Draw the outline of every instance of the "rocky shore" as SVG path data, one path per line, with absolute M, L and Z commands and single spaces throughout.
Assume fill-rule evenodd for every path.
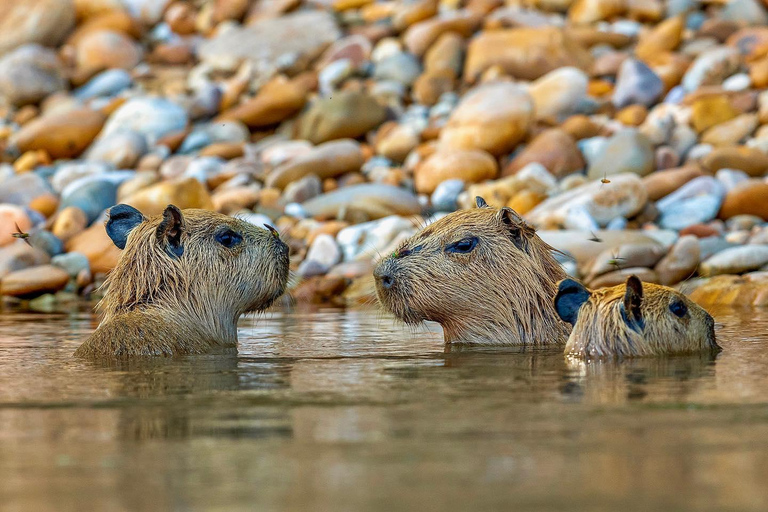
M 4 296 L 47 302 L 92 295 L 119 255 L 104 231 L 105 210 L 117 203 L 129 203 L 148 215 L 159 213 L 170 202 L 182 208 L 206 208 L 278 227 L 290 245 L 294 274 L 290 294 L 294 301 L 348 305 L 372 301 L 372 266 L 421 225 L 458 208 L 471 208 L 478 194 L 493 206 L 512 206 L 561 252 L 566 271 L 591 287 L 612 286 L 634 273 L 646 281 L 679 286 L 700 302 L 768 306 L 768 3 L 757 0 L 464 0 L 332 0 L 305 2 L 298 0 L 4 0 L 0 12 L 0 290 Z

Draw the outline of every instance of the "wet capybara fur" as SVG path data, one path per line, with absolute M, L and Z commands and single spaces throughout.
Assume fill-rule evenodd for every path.
M 382 260 L 374 271 L 378 298 L 383 307 L 408 324 L 415 324 L 428 320 L 441 323 L 446 343 L 466 343 L 492 345 L 548 345 L 565 343 L 570 328 L 556 314 L 552 300 L 557 290 L 557 282 L 566 276 L 551 253 L 553 249 L 537 236 L 534 229 L 526 223 L 510 208 L 492 209 L 480 198 L 476 198 L 478 208 L 454 212 L 432 223 L 404 242 L 395 253 Z
M 191 209 L 182 211 L 170 204 L 160 216 L 146 218 L 135 208 L 120 204 L 110 210 L 106 230 L 111 239 L 123 251 L 117 265 L 105 282 L 106 294 L 98 306 L 105 316 L 98 328 L 75 352 L 75 356 L 90 357 L 169 356 L 204 353 L 217 347 L 230 348 L 237 345 L 237 321 L 242 314 L 265 309 L 285 291 L 289 270 L 288 248 L 274 229 L 263 229 L 241 220 L 210 211 Z
M 556 310 L 563 320 L 574 325 L 565 349 L 566 355 L 589 359 L 635 357 L 685 354 L 720 350 L 715 338 L 713 318 L 701 307 L 681 293 L 665 286 L 642 282 L 635 276 L 630 276 L 625 284 L 598 290 L 589 290 L 573 279 L 566 279 L 559 283 L 558 292 L 554 300 Z

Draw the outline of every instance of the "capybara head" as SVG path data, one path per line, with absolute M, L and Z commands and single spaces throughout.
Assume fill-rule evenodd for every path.
M 680 354 L 719 350 L 715 338 L 713 318 L 702 308 L 681 293 L 667 287 L 649 283 L 643 283 L 635 276 L 630 276 L 625 284 L 603 289 L 591 291 L 573 279 L 566 279 L 559 283 L 557 295 L 554 300 L 556 311 L 563 320 L 573 325 L 573 329 L 566 345 L 565 354 L 586 358 L 657 356 L 667 354 Z
M 477 198 L 477 208 L 454 212 L 430 224 L 405 242 L 391 255 L 382 260 L 374 271 L 378 298 L 384 307 L 406 323 L 413 324 L 426 320 L 439 322 L 444 329 L 446 342 L 457 342 L 487 344 L 547 344 L 564 342 L 568 331 L 567 325 L 561 322 L 555 313 L 552 303 L 557 281 L 565 275 L 551 253 L 551 248 L 536 235 L 535 230 L 510 208 L 492 209 L 481 198 Z
M 160 216 L 146 218 L 133 207 L 121 203 L 110 210 L 106 230 L 111 239 L 123 251 L 117 266 L 107 279 L 107 292 L 100 306 L 108 315 L 129 311 L 138 307 L 155 306 L 171 311 L 227 316 L 226 321 L 236 320 L 243 313 L 265 309 L 285 291 L 289 270 L 289 251 L 276 230 L 259 228 L 242 220 L 209 211 L 194 209 L 181 210 L 170 204 Z

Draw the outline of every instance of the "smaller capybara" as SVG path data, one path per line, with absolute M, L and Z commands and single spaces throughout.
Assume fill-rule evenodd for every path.
M 121 204 L 110 209 L 106 232 L 119 248 L 124 249 L 115 268 L 105 281 L 106 293 L 98 307 L 105 315 L 97 330 L 75 351 L 75 356 L 92 358 L 105 357 L 121 358 L 133 356 L 169 356 L 204 353 L 217 347 L 228 348 L 237 347 L 237 319 L 244 313 L 265 309 L 285 291 L 289 270 L 289 250 L 275 229 L 262 229 L 244 221 L 210 211 L 191 209 L 182 211 L 170 204 L 160 216 L 145 218 L 136 208 Z
M 554 302 L 557 313 L 564 320 L 574 326 L 565 348 L 566 355 L 583 358 L 636 357 L 682 354 L 720 350 L 715 338 L 713 318 L 701 307 L 681 293 L 667 287 L 649 283 L 642 283 L 634 274 L 622 285 L 591 291 L 573 279 L 566 279 L 560 282 Z
M 566 275 L 551 253 L 553 249 L 538 237 L 534 229 L 510 208 L 492 209 L 478 196 L 476 208 L 454 212 L 432 223 L 407 240 L 391 255 L 382 260 L 374 271 L 378 298 L 383 307 L 408 324 L 416 324 L 426 320 L 442 324 L 446 343 L 464 343 L 494 345 L 557 345 L 566 341 L 570 329 L 556 314 L 552 300 L 557 290 L 557 282 Z

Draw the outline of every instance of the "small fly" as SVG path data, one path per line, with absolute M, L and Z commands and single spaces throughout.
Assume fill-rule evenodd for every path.
M 587 240 L 598 243 L 602 243 L 604 241 L 598 237 L 593 231 L 591 231 L 592 237 Z
M 17 223 L 15 224 L 17 232 L 12 233 L 13 238 L 24 240 L 28 245 L 32 245 L 29 241 L 30 234 L 21 230 Z
M 612 182 L 608 179 L 607 178 L 607 174 L 605 174 L 603 178 L 600 180 L 601 184 L 608 184 Z

